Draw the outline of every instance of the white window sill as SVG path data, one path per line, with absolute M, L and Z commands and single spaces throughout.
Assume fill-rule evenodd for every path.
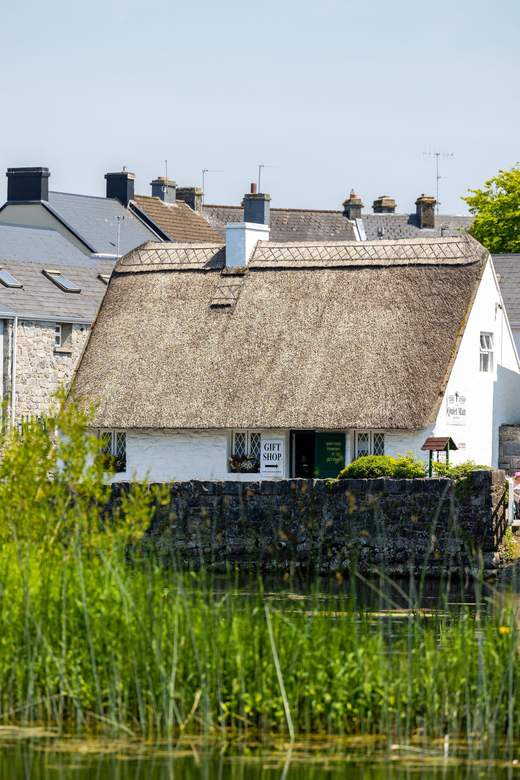
M 54 351 L 55 353 L 64 354 L 71 354 L 72 352 L 72 348 L 70 347 L 54 347 Z

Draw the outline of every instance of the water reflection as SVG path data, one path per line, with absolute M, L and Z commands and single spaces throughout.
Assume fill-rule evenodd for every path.
M 488 779 L 507 780 L 520 776 L 520 766 L 515 759 L 493 763 L 481 760 L 445 759 L 435 751 L 400 751 L 398 756 L 377 751 L 348 751 L 332 746 L 316 747 L 310 752 L 305 750 L 263 751 L 244 748 L 239 752 L 223 748 L 203 749 L 195 744 L 178 746 L 172 749 L 159 745 L 153 750 L 136 746 L 96 745 L 91 747 L 88 742 L 75 744 L 74 751 L 68 752 L 65 745 L 56 745 L 31 742 L 24 742 L 19 744 L 0 746 L 0 777 L 12 780 L 264 780 L 323 780 L 338 777 L 354 780 L 458 780 Z

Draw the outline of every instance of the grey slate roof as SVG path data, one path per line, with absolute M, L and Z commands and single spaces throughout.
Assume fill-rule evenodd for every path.
M 353 223 L 344 217 L 343 212 L 295 209 L 284 209 L 270 208 L 270 240 L 286 242 L 294 241 L 355 240 Z M 204 205 L 202 213 L 212 227 L 225 239 L 225 224 L 243 221 L 243 207 Z
M 22 284 L 23 288 L 9 288 L 0 283 L 0 316 L 17 316 L 35 319 L 39 317 L 92 322 L 107 286 L 98 278 L 98 274 L 111 274 L 114 267 L 114 261 L 89 258 L 59 233 L 52 228 L 30 227 L 0 223 L 0 266 Z M 46 269 L 58 269 L 69 280 L 81 288 L 81 293 L 72 293 L 63 291 L 41 272 Z
M 270 240 L 287 242 L 293 241 L 356 240 L 353 223 L 346 218 L 342 211 L 335 211 L 280 209 L 273 208 L 270 212 L 271 217 L 270 228 Z M 367 240 L 378 240 L 378 227 L 384 227 L 384 238 L 390 240 L 398 239 L 423 238 L 427 239 L 441 237 L 441 225 L 446 224 L 450 227 L 444 233 L 444 237 L 456 237 L 467 230 L 473 221 L 474 216 L 435 215 L 435 229 L 420 229 L 417 214 L 363 214 L 362 218 Z M 229 222 L 241 222 L 243 218 L 243 206 L 225 206 L 203 205 L 203 215 L 212 226 L 225 240 L 225 225 Z
M 500 276 L 500 280 L 499 284 L 509 321 L 512 326 L 520 326 L 520 254 L 494 254 L 492 258 L 496 273 Z
M 123 207 L 119 200 L 106 198 L 55 192 L 49 192 L 48 208 L 57 216 L 90 247 L 94 253 L 112 255 L 117 254 L 117 216 L 124 217 L 121 225 L 120 244 L 120 256 L 143 243 L 151 240 L 158 241 L 158 236 L 138 219 L 131 211 Z

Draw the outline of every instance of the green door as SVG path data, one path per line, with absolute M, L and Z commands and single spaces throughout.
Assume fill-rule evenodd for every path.
M 315 478 L 336 478 L 341 470 L 345 467 L 345 434 L 327 433 L 315 433 L 315 463 L 314 474 Z

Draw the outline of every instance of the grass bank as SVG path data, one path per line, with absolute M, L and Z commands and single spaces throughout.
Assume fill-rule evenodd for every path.
M 61 418 L 62 442 L 57 453 L 47 429 L 28 423 L 18 437 L 4 440 L 0 476 L 0 724 L 53 726 L 64 732 L 113 736 L 168 737 L 196 732 L 224 739 L 277 734 L 290 738 L 311 734 L 348 735 L 384 735 L 388 743 L 457 735 L 511 744 L 520 737 L 520 693 L 516 613 L 502 601 L 489 604 L 477 593 L 476 608 L 441 609 L 426 613 L 421 608 L 420 584 L 399 593 L 407 608 L 396 613 L 392 595 L 400 591 L 383 578 L 371 584 L 378 609 L 359 609 L 355 596 L 357 577 L 325 593 L 318 580 L 296 599 L 289 578 L 284 584 L 287 591 L 267 594 L 259 576 L 243 586 L 233 575 L 215 580 L 208 574 L 182 571 L 173 559 L 169 568 L 158 566 L 142 538 L 152 512 L 152 498 L 145 486 L 137 486 L 124 502 L 119 516 L 107 524 L 99 512 L 107 493 L 106 479 L 83 432 L 84 421 L 70 413 Z

